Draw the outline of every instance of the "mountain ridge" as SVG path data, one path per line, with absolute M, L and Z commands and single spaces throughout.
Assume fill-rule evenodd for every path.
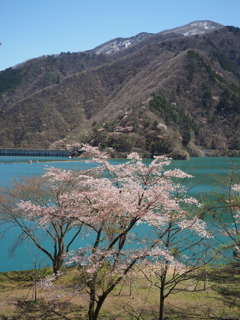
M 0 73 L 0 147 L 45 148 L 60 148 L 84 142 L 115 148 L 120 156 L 134 150 L 146 155 L 166 153 L 176 158 L 191 155 L 202 155 L 204 149 L 211 149 L 238 155 L 239 150 L 240 96 L 239 82 L 240 78 L 240 28 L 226 27 L 213 23 L 217 27 L 202 34 L 192 36 L 173 33 L 173 29 L 148 36 L 142 32 L 142 39 L 127 47 L 109 54 L 97 54 L 92 51 L 45 56 L 27 61 L 17 68 L 10 68 Z M 196 28 L 196 22 L 192 22 L 190 28 Z M 189 26 L 183 30 L 190 30 Z M 184 27 L 174 28 L 179 30 Z
M 111 54 L 118 51 L 122 49 L 128 48 L 130 46 L 155 35 L 165 36 L 171 34 L 179 34 L 185 36 L 201 34 L 205 33 L 222 28 L 224 25 L 208 20 L 198 20 L 182 26 L 175 28 L 164 30 L 157 33 L 156 34 L 152 33 L 142 32 L 134 36 L 127 38 L 116 38 L 112 40 L 106 42 L 89 51 L 97 54 Z

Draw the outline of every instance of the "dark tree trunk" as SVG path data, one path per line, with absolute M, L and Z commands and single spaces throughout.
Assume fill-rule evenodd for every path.
M 53 272 L 55 276 L 57 276 L 60 269 L 63 263 L 62 259 L 57 259 L 53 261 Z
M 165 295 L 165 291 L 166 279 L 168 267 L 168 261 L 166 261 L 165 264 L 163 273 L 161 277 L 160 295 L 159 300 L 160 298 L 159 305 L 159 320 L 163 320 L 164 318 L 164 309 Z
M 164 318 L 163 319 L 164 315 L 164 303 L 165 301 L 164 292 L 162 292 L 162 288 L 161 287 L 160 293 L 160 297 L 159 312 L 159 320 L 163 320 Z
M 88 316 L 89 320 L 93 320 L 96 319 L 94 315 L 95 315 L 95 304 L 96 294 L 95 283 L 93 282 L 94 283 L 90 283 L 89 286 L 90 291 L 89 296 L 90 298 L 88 312 Z
M 93 317 L 90 319 L 88 320 L 97 320 L 99 315 L 99 313 L 101 309 L 106 297 L 105 296 L 101 296 L 100 298 L 99 296 L 99 299 L 97 303 L 96 309 L 94 311 Z

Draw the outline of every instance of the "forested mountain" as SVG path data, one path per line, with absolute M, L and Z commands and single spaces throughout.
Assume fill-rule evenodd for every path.
M 240 145 L 240 28 L 225 26 L 209 21 L 197 21 L 184 26 L 155 34 L 143 33 L 127 39 L 120 38 L 112 40 L 90 51 L 75 53 L 62 53 L 58 55 L 45 56 L 30 60 L 0 73 L 0 148 L 61 148 L 81 142 L 89 142 L 94 145 L 100 144 L 104 147 L 113 147 L 121 156 L 133 150 L 143 153 L 146 156 L 165 153 L 182 158 L 192 155 L 201 155 L 205 149 L 217 150 L 221 153 L 239 155 Z

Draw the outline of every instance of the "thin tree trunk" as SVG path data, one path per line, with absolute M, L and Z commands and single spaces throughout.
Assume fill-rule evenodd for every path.
M 37 271 L 36 260 L 34 260 L 34 300 L 36 303 L 37 299 Z
M 159 320 L 163 320 L 164 314 L 164 310 L 165 294 L 165 289 L 166 279 L 168 266 L 168 262 L 169 261 L 165 262 L 164 270 L 162 275 L 161 278 L 160 296 L 159 299 L 160 299 L 159 304 Z

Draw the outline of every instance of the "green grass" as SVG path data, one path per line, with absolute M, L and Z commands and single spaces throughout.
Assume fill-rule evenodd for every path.
M 88 296 L 77 280 L 78 272 L 76 269 L 68 268 L 63 268 L 63 274 L 58 280 L 54 282 L 54 286 L 48 289 L 43 289 L 39 287 L 37 290 L 37 301 L 34 300 L 34 283 L 30 281 L 11 280 L 3 274 L 0 274 L 0 320 L 20 320 L 35 319 L 54 320 L 60 319 L 85 320 L 88 300 Z M 235 320 L 240 319 L 240 274 L 220 269 L 214 269 L 208 271 L 208 282 L 206 291 L 194 292 L 182 292 L 170 295 L 166 300 L 165 317 L 166 320 L 191 320 L 196 319 Z M 113 291 L 106 301 L 99 319 L 104 320 L 150 320 L 157 319 L 159 304 L 159 292 L 155 287 L 150 285 L 140 273 L 135 273 L 131 275 Z M 12 272 L 7 274 L 13 278 L 24 277 L 24 272 Z M 182 284 L 190 288 L 192 284 L 192 280 L 188 280 L 188 283 Z M 48 275 L 51 270 L 46 270 Z

